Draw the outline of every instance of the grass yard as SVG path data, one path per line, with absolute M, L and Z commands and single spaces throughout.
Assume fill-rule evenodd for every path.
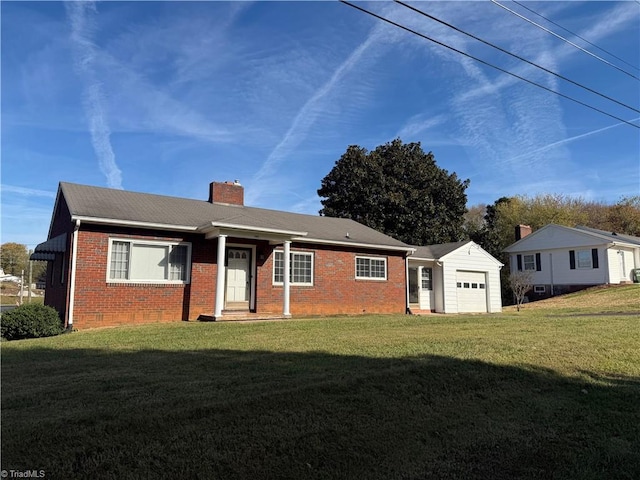
M 584 307 L 586 299 L 578 297 L 578 307 L 548 305 L 499 315 L 440 316 L 371 316 L 242 323 L 185 323 L 91 330 L 50 338 L 2 343 L 2 470 L 43 470 L 48 478 L 133 479 L 137 478 L 278 479 L 441 479 L 640 479 L 640 321 L 632 308 L 604 315 L 600 307 Z M 632 305 L 640 290 L 629 290 Z

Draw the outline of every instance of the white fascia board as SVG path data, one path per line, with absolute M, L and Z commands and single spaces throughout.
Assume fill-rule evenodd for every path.
M 275 235 L 280 235 L 288 237 L 306 237 L 307 232 L 296 231 L 259 227 L 218 222 L 212 222 L 196 228 L 198 231 L 204 233 L 210 233 L 214 231 L 219 231 L 226 230 L 233 234 L 233 231 L 255 233 L 259 234 L 261 233 Z
M 309 243 L 329 245 L 335 245 L 351 247 L 366 248 L 380 250 L 401 251 L 406 252 L 409 254 L 415 252 L 415 248 L 409 247 L 392 246 L 377 244 L 372 244 L 352 242 L 346 242 L 322 239 L 306 238 L 292 238 L 292 241 L 303 243 Z
M 407 258 L 411 261 L 427 261 L 434 262 L 438 260 L 434 258 L 421 257 L 417 257 L 411 256 Z
M 147 229 L 154 229 L 176 231 L 196 232 L 197 227 L 191 226 L 166 224 L 116 219 L 102 218 L 94 217 L 80 216 L 72 215 L 72 221 L 80 220 L 83 223 L 107 225 L 142 228 Z
M 497 259 L 492 255 L 485 250 L 479 245 L 473 241 L 469 241 L 456 249 L 444 255 L 437 260 L 439 261 L 443 261 L 449 256 L 457 252 L 462 249 L 467 248 L 475 248 L 485 255 L 489 259 L 498 266 L 502 267 L 504 264 Z
M 640 245 L 629 243 L 622 241 L 614 241 L 609 244 L 609 246 L 614 247 L 625 247 L 635 249 L 639 249 Z

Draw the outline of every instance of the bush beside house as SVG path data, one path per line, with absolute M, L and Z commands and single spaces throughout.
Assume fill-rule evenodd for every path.
M 48 306 L 37 304 L 26 304 L 7 312 L 3 313 L 0 320 L 1 326 L 0 328 L 2 337 L 8 340 L 13 340 L 54 336 L 62 333 L 64 328 L 57 312 L 54 308 Z

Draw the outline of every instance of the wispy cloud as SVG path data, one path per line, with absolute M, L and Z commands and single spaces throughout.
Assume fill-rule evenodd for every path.
M 34 189 L 11 185 L 3 184 L 0 186 L 0 190 L 4 193 L 10 193 L 24 196 L 35 197 L 40 197 L 55 198 L 56 192 Z
M 347 58 L 334 70 L 330 78 L 315 91 L 302 106 L 297 113 L 287 131 L 271 152 L 251 181 L 252 187 L 248 202 L 255 202 L 257 198 L 265 192 L 264 179 L 274 174 L 282 161 L 289 154 L 304 140 L 316 120 L 327 106 L 325 102 L 329 101 L 332 92 L 339 87 L 347 75 L 361 60 L 367 50 L 377 41 L 378 29 L 374 28 L 373 32 L 351 52 Z
M 584 138 L 604 132 L 611 129 L 626 125 L 624 122 L 620 122 L 615 124 L 578 135 L 560 140 L 551 143 L 536 149 L 508 159 L 503 160 L 502 163 L 511 163 L 521 159 L 525 158 L 571 143 Z M 640 120 L 640 117 L 628 121 L 633 122 Z
M 402 126 L 395 136 L 400 138 L 404 141 L 408 141 L 422 133 L 446 122 L 446 115 L 440 115 L 432 116 L 422 113 L 413 116 Z
M 98 79 L 95 73 L 96 47 L 93 42 L 94 24 L 94 17 L 97 13 L 95 3 L 87 1 L 79 1 L 75 2 L 64 2 L 71 25 L 71 40 L 74 47 L 76 69 L 84 81 L 83 98 L 83 105 L 89 126 L 93 147 L 98 160 L 101 172 L 105 175 L 108 187 L 122 189 L 122 174 L 116 162 L 110 139 L 111 133 L 105 107 L 105 98 L 102 84 Z

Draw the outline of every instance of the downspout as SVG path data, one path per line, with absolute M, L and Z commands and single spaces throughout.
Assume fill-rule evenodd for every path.
M 77 254 L 78 234 L 81 222 L 79 219 L 76 218 L 74 230 L 72 234 L 72 255 L 70 267 L 70 279 L 69 302 L 67 325 L 66 329 L 70 332 L 73 328 L 73 319 L 74 311 L 75 291 L 76 269 Z
M 410 313 L 409 294 L 409 270 L 408 259 L 409 255 L 407 254 L 406 253 L 405 260 L 405 300 L 406 306 L 405 313 L 408 314 Z
M 553 266 L 553 259 L 552 261 L 553 254 L 549 252 L 550 268 L 550 292 L 551 296 L 554 296 L 554 285 Z

